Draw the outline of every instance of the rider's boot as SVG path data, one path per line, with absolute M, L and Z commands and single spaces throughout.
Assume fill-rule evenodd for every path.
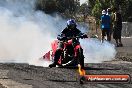
M 60 65 L 58 63 L 58 61 L 61 55 L 62 51 L 61 49 L 57 49 L 54 56 L 54 62 L 48 66 L 51 67 L 49 68 L 56 67 L 56 65 Z
M 56 65 L 56 62 L 54 62 L 48 66 L 51 67 L 49 68 L 56 67 L 57 63 Z

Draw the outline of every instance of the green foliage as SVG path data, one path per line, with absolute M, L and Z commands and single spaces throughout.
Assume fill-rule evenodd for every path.
M 37 10 L 42 10 L 46 12 L 47 13 L 55 12 L 56 10 L 56 0 L 37 0 L 36 7 Z
M 36 7 L 37 10 L 43 10 L 44 12 L 51 13 L 58 12 L 63 13 L 68 10 L 71 14 L 72 13 L 75 12 L 78 0 L 77 1 L 71 0 L 37 0 Z
M 64 0 L 56 0 L 56 4 L 58 6 L 56 6 L 58 11 L 62 13 L 63 12 L 66 10 L 65 4 Z
M 99 24 L 99 20 L 101 15 L 101 12 L 104 8 L 106 11 L 107 8 L 111 8 L 111 9 L 115 7 L 119 9 L 120 9 L 123 19 L 123 21 L 132 21 L 132 10 L 131 12 L 132 8 L 132 0 L 95 0 L 93 3 L 93 0 L 89 0 L 92 7 L 91 10 L 92 8 L 92 16 L 96 17 L 97 23 L 98 24 Z
M 87 15 L 90 15 L 96 17 L 97 23 L 99 23 L 100 15 L 101 17 L 101 12 L 103 9 L 112 8 L 116 7 L 121 9 L 121 12 L 123 17 L 123 21 L 127 21 L 131 19 L 128 18 L 132 18 L 132 0 L 87 0 L 88 4 L 85 3 L 80 6 L 79 1 L 80 0 L 37 0 L 36 7 L 37 10 L 42 10 L 46 12 L 46 13 L 50 13 L 57 12 L 61 13 L 67 16 L 71 16 L 73 17 L 76 15 L 74 14 L 79 15 L 81 14 L 84 15 L 84 19 Z
M 100 0 L 96 0 L 95 4 L 92 10 L 92 14 L 95 18 L 96 16 L 97 24 L 99 24 L 100 16 L 101 16 L 102 6 L 100 2 L 98 1 Z
M 90 9 L 88 5 L 86 4 L 88 3 L 85 3 L 81 5 L 79 9 L 79 13 L 83 15 L 83 21 L 85 21 L 85 20 L 90 13 Z
M 121 4 L 120 2 L 120 7 L 123 18 L 123 21 L 129 21 L 131 19 L 128 19 L 132 17 L 132 10 L 131 12 L 132 8 L 132 0 L 122 0 Z

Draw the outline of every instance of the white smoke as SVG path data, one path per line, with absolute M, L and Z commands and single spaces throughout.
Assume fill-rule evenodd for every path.
M 18 63 L 27 63 L 37 65 L 46 66 L 50 63 L 46 61 L 39 61 L 38 59 L 43 56 L 46 52 L 50 50 L 50 45 L 53 40 L 56 39 L 57 34 L 59 34 L 62 29 L 66 26 L 66 21 L 61 18 L 60 16 L 56 15 L 54 17 L 46 14 L 40 11 L 34 11 L 35 1 L 36 0 L 0 0 L 0 15 L 1 13 L 0 20 L 0 62 L 7 63 L 7 62 Z M 105 42 L 102 46 L 99 41 L 89 40 L 87 42 L 84 40 L 81 41 L 83 42 L 82 45 L 83 47 L 85 52 L 84 53 L 86 58 L 85 63 L 89 62 L 89 63 L 94 61 L 95 62 L 100 62 L 105 60 L 109 60 L 114 57 L 115 53 L 113 45 L 106 43 Z M 107 54 L 106 52 L 107 50 Z
M 10 62 L 17 63 L 15 62 L 22 63 L 35 63 L 38 58 L 43 56 L 49 49 L 50 51 L 50 44 L 56 37 L 58 29 L 62 30 L 61 29 L 63 25 L 59 25 L 64 23 L 62 19 L 57 16 L 54 17 L 47 15 L 40 11 L 35 11 L 33 10 L 35 5 L 35 0 L 12 0 L 2 0 L 4 1 L 0 1 L 0 15 L 1 13 L 0 20 L 0 62 Z M 60 23 L 58 22 L 61 21 Z
M 116 54 L 115 46 L 113 44 L 109 44 L 111 43 L 105 41 L 104 43 L 101 43 L 100 40 L 99 40 L 95 38 L 93 38 L 89 39 L 81 40 L 81 44 L 84 51 L 85 61 L 85 63 L 100 63 L 104 61 L 109 61 L 113 59 L 114 59 L 114 58 Z

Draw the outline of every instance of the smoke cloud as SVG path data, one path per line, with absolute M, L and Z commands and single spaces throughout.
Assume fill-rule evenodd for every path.
M 44 66 L 46 66 L 50 63 L 46 61 L 39 61 L 40 56 L 41 57 L 47 52 L 51 49 L 50 45 L 53 40 L 56 39 L 57 34 L 59 34 L 62 29 L 66 26 L 66 21 L 64 20 L 58 15 L 51 16 L 44 13 L 40 11 L 35 11 L 34 9 L 35 4 L 35 0 L 0 0 L 0 15 L 1 13 L 0 20 L 0 63 L 27 63 L 35 65 Z M 108 43 L 105 43 L 101 45 L 99 41 L 97 40 L 93 40 L 90 39 L 86 40 L 81 40 L 81 43 L 84 49 L 84 53 L 86 58 L 85 60 L 86 62 L 84 63 L 91 62 L 101 62 L 105 60 L 111 60 L 111 58 L 113 58 L 115 54 L 115 51 L 114 46 Z M 80 29 L 84 32 L 85 32 L 85 28 L 81 26 L 79 26 Z
M 109 43 L 110 42 L 105 41 L 104 43 L 101 43 L 100 40 L 99 40 L 95 38 L 90 38 L 92 39 L 81 40 L 81 44 L 83 49 L 84 49 L 85 62 L 90 63 L 100 63 L 104 61 L 109 61 L 113 59 L 114 59 L 114 58 L 116 54 L 115 46 L 114 45 Z
M 0 20 L 0 43 L 0 62 L 10 62 L 17 63 L 15 62 L 22 63 L 32 63 L 33 59 L 36 60 L 49 50 L 50 50 L 50 43 L 56 38 L 57 32 L 57 31 L 62 29 L 62 25 L 59 24 L 61 23 L 62 24 L 64 23 L 62 19 L 58 16 L 53 17 L 45 14 L 43 12 L 39 11 L 34 11 L 35 1 L 36 0 L 30 0 L 32 1 L 26 0 L 1 0 L 0 3 L 0 15 L 1 13 Z M 62 22 L 59 23 L 59 20 L 60 21 Z

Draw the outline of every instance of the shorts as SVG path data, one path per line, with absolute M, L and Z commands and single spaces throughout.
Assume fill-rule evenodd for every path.
M 109 36 L 111 32 L 110 31 L 109 29 L 102 29 L 102 36 L 107 36 L 105 35 Z
M 123 28 L 114 28 L 113 33 L 113 38 L 116 39 L 121 39 L 121 29 Z

